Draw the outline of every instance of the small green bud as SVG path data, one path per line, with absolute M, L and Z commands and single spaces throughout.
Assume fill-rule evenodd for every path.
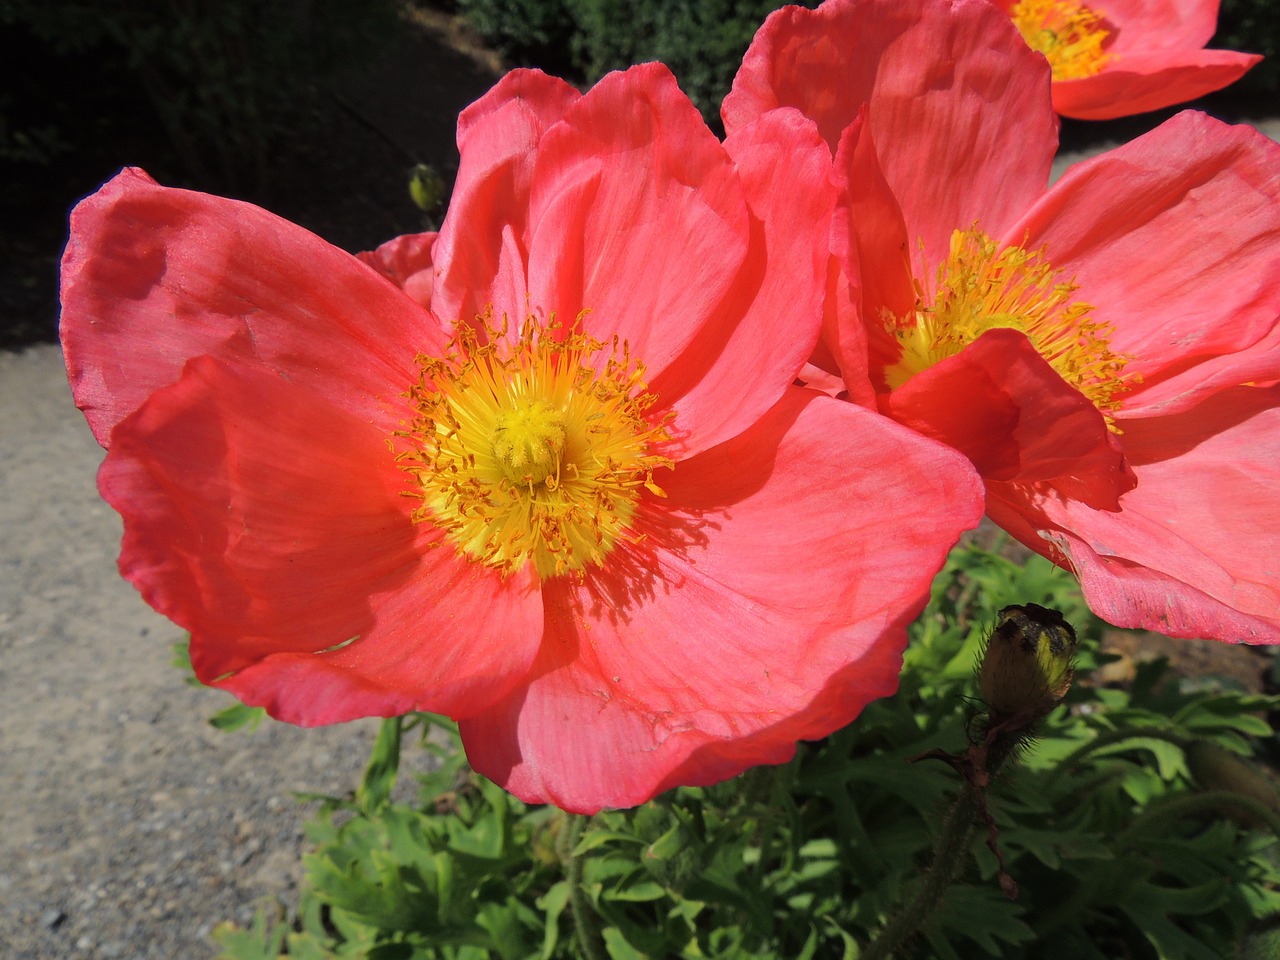
M 409 192 L 413 201 L 424 213 L 433 214 L 444 204 L 445 186 L 442 176 L 428 164 L 417 164 L 410 173 Z
M 993 723 L 1014 719 L 1027 725 L 1047 714 L 1065 695 L 1073 677 L 1073 660 L 1077 642 L 1075 631 L 1058 611 L 1030 603 L 1005 607 L 1000 611 L 997 624 L 987 644 L 979 670 L 979 685 L 982 697 L 992 712 Z

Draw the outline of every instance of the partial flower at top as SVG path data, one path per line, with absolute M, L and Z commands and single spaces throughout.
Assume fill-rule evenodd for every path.
M 304 726 L 421 709 L 457 717 L 471 763 L 522 798 L 581 811 L 636 804 L 673 785 L 714 783 L 756 764 L 785 762 L 798 740 L 828 735 L 896 686 L 906 624 L 918 613 L 949 546 L 981 516 L 981 483 L 962 456 L 873 412 L 791 385 L 819 336 L 833 195 L 827 147 L 798 111 L 776 111 L 719 142 L 661 65 L 609 75 L 585 95 L 536 71 L 514 71 L 460 117 L 458 182 L 440 234 L 401 238 L 358 260 L 254 206 L 158 186 L 139 171 L 125 171 L 76 208 L 63 268 L 62 336 L 74 395 L 107 453 L 98 484 L 125 522 L 120 568 L 152 605 L 191 632 L 191 660 L 201 679 Z
M 964 453 L 985 478 L 989 516 L 1032 549 L 1077 573 L 1091 608 L 1112 623 L 1184 636 L 1262 643 L 1280 643 L 1280 148 L 1257 132 L 1186 112 L 1126 146 L 1077 165 L 1046 191 L 1056 140 L 1046 62 L 1023 46 L 1006 18 L 982 0 L 830 0 L 816 11 L 789 9 L 770 17 L 752 44 L 723 111 L 730 135 L 778 110 L 800 109 L 817 121 L 830 145 L 842 194 L 833 223 L 833 278 L 818 361 L 842 376 L 848 396 Z
M 1216 30 L 1219 0 L 994 0 L 1011 18 L 1028 44 L 1047 58 L 1052 69 L 1054 109 L 1060 114 L 1077 119 L 1102 120 L 1146 112 L 1186 102 L 1232 84 L 1262 57 L 1233 51 L 1203 49 Z

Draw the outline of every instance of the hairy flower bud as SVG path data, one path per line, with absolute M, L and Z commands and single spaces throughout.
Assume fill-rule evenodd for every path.
M 1077 641 L 1074 629 L 1058 611 L 1031 603 L 1005 607 L 1000 612 L 997 624 L 987 644 L 979 670 L 979 685 L 983 699 L 991 709 L 993 723 L 1014 719 L 1028 724 L 1048 713 L 1065 695 L 1073 675 L 1072 663 Z

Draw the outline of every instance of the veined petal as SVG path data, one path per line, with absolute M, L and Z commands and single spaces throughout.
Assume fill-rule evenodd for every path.
M 1076 502 L 1051 499 L 1021 505 L 991 497 L 991 516 L 1003 525 L 1003 510 L 1019 511 L 1026 519 L 1020 538 L 1045 555 L 1064 561 L 1078 574 L 1090 608 L 1121 627 L 1150 629 L 1181 637 L 1200 637 L 1247 643 L 1280 643 L 1280 527 L 1276 522 L 1280 476 L 1280 387 L 1239 387 L 1221 392 L 1177 415 L 1125 422 L 1124 443 L 1139 483 L 1123 497 L 1118 512 L 1096 511 Z M 1037 545 L 1025 532 L 1043 537 Z
M 1159 50 L 1136 52 L 1117 57 L 1115 64 L 1092 76 L 1054 82 L 1052 93 L 1054 110 L 1060 115 L 1085 120 L 1106 120 L 1160 109 L 1193 100 L 1230 85 L 1261 60 L 1262 56 L 1231 51 L 1192 49 L 1175 51 Z
M 565 82 L 534 70 L 514 70 L 502 78 L 488 93 L 461 113 L 458 129 L 460 165 L 450 203 L 433 255 L 436 267 L 436 283 L 433 296 L 436 312 L 450 322 L 467 321 L 491 308 L 515 312 L 511 319 L 517 323 L 527 314 L 526 296 L 528 290 L 529 195 L 540 142 L 548 130 L 581 95 Z
M 541 603 L 523 576 L 502 584 L 496 574 L 463 561 L 449 548 L 433 549 L 441 535 L 430 524 L 412 524 L 405 480 L 380 428 L 259 366 L 193 359 L 178 382 L 160 390 L 118 427 L 98 481 L 104 497 L 125 519 L 120 569 L 154 608 L 191 632 L 191 659 L 197 675 L 290 722 L 309 725 L 420 709 L 460 714 L 499 697 L 527 670 L 540 638 Z
M 436 347 L 444 341 L 430 315 L 358 260 L 301 228 L 250 204 L 157 185 L 144 172 L 126 169 L 72 211 L 70 240 L 63 258 L 60 332 L 73 392 L 100 444 L 108 445 L 113 426 L 137 409 L 151 392 L 177 379 L 187 359 L 203 354 L 255 361 L 361 417 L 394 422 L 402 406 L 397 396 L 412 374 L 414 351 Z
M 861 407 L 794 389 L 753 429 L 680 465 L 666 479 L 670 512 L 654 515 L 635 567 L 648 576 L 619 585 L 606 574 L 577 588 L 567 581 L 547 586 L 547 636 L 528 685 L 461 727 L 469 756 L 477 769 L 528 801 L 550 801 L 576 812 L 633 805 L 672 785 L 713 783 L 758 763 L 780 763 L 791 757 L 796 740 L 823 736 L 850 721 L 866 703 L 895 689 L 907 623 L 919 612 L 949 547 L 982 513 L 982 491 L 970 465 L 955 452 L 918 437 Z
M 717 312 L 718 323 L 708 323 L 677 360 L 650 382 L 662 405 L 677 410 L 676 431 L 681 455 L 688 456 L 717 444 L 756 422 L 787 390 L 811 354 L 819 334 L 828 262 L 828 235 L 835 188 L 830 179 L 830 155 L 811 122 L 794 110 L 777 110 L 741 130 L 725 142 L 746 195 L 750 219 L 750 248 L 730 293 Z M 744 382 L 742 370 L 753 371 Z
M 845 278 L 855 278 L 850 284 L 850 304 L 846 310 L 838 298 L 841 290 L 831 291 L 836 304 L 828 303 L 824 332 L 827 345 L 839 365 L 852 399 L 884 387 L 871 381 L 869 361 L 880 369 L 896 362 L 900 347 L 886 331 L 884 316 L 905 317 L 915 310 L 917 290 L 910 263 L 916 248 L 909 235 L 900 204 L 883 174 L 864 110 L 842 135 L 835 162 L 835 178 L 841 192 L 832 223 L 831 250 Z
M 1231 379 L 1225 371 L 1237 365 L 1244 380 L 1280 377 L 1275 329 L 1280 320 L 1280 146 L 1248 127 L 1231 127 L 1198 113 L 1184 112 L 1135 141 L 1072 167 L 1005 237 L 1033 249 L 1042 245 L 1060 275 L 1078 282 L 1080 299 L 1095 305 L 1098 318 L 1113 325 L 1110 350 L 1130 358 L 1125 372 L 1142 376 L 1142 383 L 1122 402 L 1125 416 L 1175 412 Z M 1198 364 L 1213 363 L 1214 378 L 1204 378 Z
M 1006 14 L 983 0 L 830 0 L 815 10 L 787 6 L 768 17 L 747 52 L 722 111 L 729 133 L 767 110 L 792 105 L 814 120 L 834 153 L 843 132 L 867 105 L 868 119 L 886 179 L 899 199 L 912 236 L 922 240 L 927 263 L 941 262 L 952 230 L 970 227 L 979 217 L 987 232 L 1000 232 L 1045 188 L 1057 142 L 1057 123 L 1049 99 L 1050 72 L 1046 60 L 1027 46 Z
M 631 354 L 644 363 L 652 381 L 710 326 L 717 336 L 724 304 L 746 254 L 749 231 L 745 198 L 730 158 L 664 65 L 651 63 L 607 75 L 570 108 L 540 144 L 531 203 L 528 304 L 570 322 L 583 310 L 589 312 L 584 324 L 591 335 L 606 343 L 616 334 L 628 343 Z
M 1115 27 L 1115 38 L 1110 48 L 1122 56 L 1147 51 L 1171 52 L 1181 49 L 1203 48 L 1216 31 L 1219 8 L 1219 0 L 1104 0 L 1098 0 L 1097 7 Z

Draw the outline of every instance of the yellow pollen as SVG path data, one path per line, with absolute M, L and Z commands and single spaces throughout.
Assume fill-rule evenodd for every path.
M 1107 418 L 1119 406 L 1119 396 L 1138 381 L 1138 375 L 1123 373 L 1128 358 L 1110 350 L 1111 324 L 1092 318 L 1094 306 L 1071 299 L 1078 286 L 1073 282 L 1059 282 L 1042 249 L 1031 252 L 1016 246 L 1001 247 L 977 227 L 952 233 L 948 259 L 938 270 L 931 299 L 918 289 L 916 308 L 907 317 L 884 316 L 886 328 L 902 349 L 898 361 L 882 371 L 888 388 L 897 389 L 914 375 L 961 350 L 989 330 L 1005 328 L 1019 331 L 1064 380 L 1087 397 Z
M 1010 10 L 1014 22 L 1028 44 L 1049 59 L 1053 80 L 1071 80 L 1095 75 L 1115 59 L 1115 55 L 1104 51 L 1103 47 L 1111 32 L 1102 26 L 1104 15 L 1074 0 L 1021 0 Z
M 529 316 L 514 339 L 509 338 L 506 320 L 496 327 L 487 314 L 474 325 L 460 325 L 445 358 L 418 356 L 419 380 L 407 393 L 417 415 L 397 436 L 408 442 L 397 458 L 419 487 L 410 494 L 424 501 L 412 517 L 439 526 L 462 555 L 508 574 L 530 562 L 543 579 L 598 566 L 618 542 L 642 539 L 631 528 L 642 488 L 663 497 L 652 476 L 655 469 L 675 465 L 660 450 L 669 437 L 669 417 L 655 421 L 648 415 L 657 398 L 646 389 L 643 365 L 632 360 L 625 340 L 607 345 L 571 328 Z
M 540 398 L 501 412 L 493 428 L 492 453 L 508 480 L 523 484 L 544 482 L 559 467 L 565 443 L 565 414 Z

